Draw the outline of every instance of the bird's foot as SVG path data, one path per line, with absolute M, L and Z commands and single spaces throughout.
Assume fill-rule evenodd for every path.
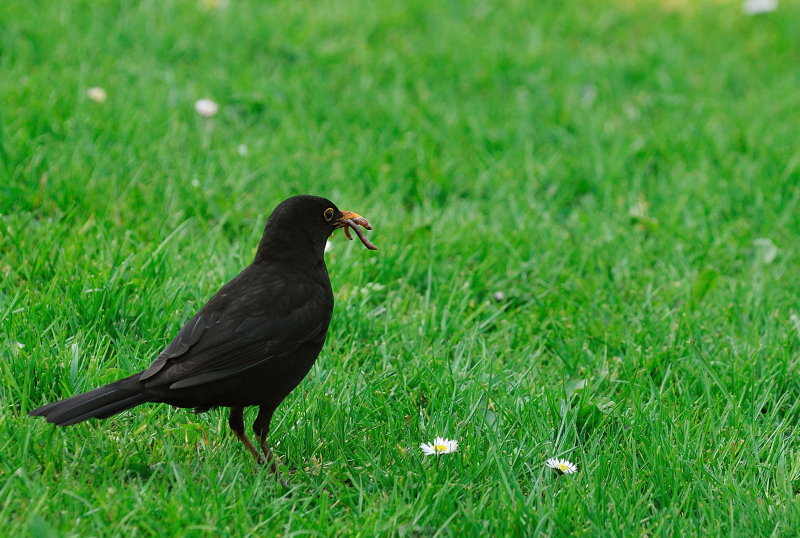
M 260 468 L 268 464 L 269 468 L 270 474 L 272 474 L 275 478 L 284 488 L 288 488 L 289 486 L 288 482 L 283 478 L 283 474 L 278 470 L 277 465 L 277 460 L 270 452 L 270 460 L 268 461 L 265 456 L 259 454 L 256 458 L 256 462 Z

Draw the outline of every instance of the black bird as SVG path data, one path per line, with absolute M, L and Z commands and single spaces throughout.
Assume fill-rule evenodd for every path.
M 62 426 L 75 424 L 91 418 L 104 419 L 146 402 L 159 402 L 203 412 L 216 407 L 230 407 L 229 426 L 259 463 L 269 463 L 271 471 L 278 475 L 275 461 L 267 444 L 270 421 L 276 408 L 307 374 L 322 349 L 332 314 L 334 299 L 323 255 L 327 239 L 337 228 L 343 228 L 350 240 L 349 228 L 353 229 L 367 248 L 378 250 L 364 236 L 358 225 L 371 229 L 367 220 L 355 213 L 340 210 L 329 200 L 315 196 L 303 195 L 289 198 L 277 206 L 269 218 L 252 264 L 219 290 L 182 329 L 146 370 L 91 391 L 34 409 L 29 415 L 45 417 L 47 421 Z M 245 433 L 242 410 L 248 406 L 260 406 L 253 428 L 264 454 L 259 453 Z

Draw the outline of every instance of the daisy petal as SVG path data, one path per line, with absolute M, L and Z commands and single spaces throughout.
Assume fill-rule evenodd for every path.
M 578 468 L 575 464 L 565 459 L 551 458 L 546 461 L 545 464 L 548 467 L 554 470 L 559 474 L 573 474 L 577 472 Z
M 210 99 L 201 99 L 195 102 L 195 109 L 198 114 L 204 117 L 211 117 L 217 114 L 219 109 L 219 105 L 214 101 Z
M 455 440 L 451 440 L 441 437 L 436 437 L 433 443 L 427 444 L 424 443 L 419 446 L 423 451 L 425 455 L 437 455 L 446 454 L 454 452 L 458 449 L 458 442 Z

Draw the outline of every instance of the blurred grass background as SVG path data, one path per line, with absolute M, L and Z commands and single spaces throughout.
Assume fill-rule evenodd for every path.
M 800 164 L 800 5 L 786 1 L 773 13 L 748 18 L 736 1 L 275 2 L 274 1 L 6 2 L 0 4 L 0 296 L 2 534 L 13 535 L 491 535 L 795 535 L 800 527 L 798 427 Z M 271 436 L 285 470 L 295 469 L 288 493 L 255 471 L 218 410 L 202 416 L 150 405 L 111 419 L 59 430 L 24 416 L 31 408 L 140 370 L 217 288 L 250 261 L 268 213 L 281 199 L 300 192 L 322 195 L 371 219 L 377 254 L 337 237 L 327 260 L 338 302 L 326 348 L 309 377 L 276 413 Z M 417 446 L 437 435 L 459 439 L 459 453 L 438 459 L 423 458 Z M 578 463 L 579 475 L 556 478 L 542 463 L 557 455 Z M 200 97 L 216 100 L 221 110 L 211 119 L 199 117 L 193 106 Z M 106 89 L 108 100 L 94 103 L 85 94 L 94 85 Z

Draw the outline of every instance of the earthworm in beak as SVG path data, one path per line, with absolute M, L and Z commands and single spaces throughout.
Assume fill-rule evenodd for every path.
M 355 213 L 347 211 L 342 211 L 342 217 L 339 221 L 340 227 L 344 228 L 344 232 L 348 240 L 352 240 L 353 239 L 350 233 L 350 229 L 354 230 L 354 231 L 364 246 L 371 250 L 378 250 L 378 248 L 367 239 L 363 232 L 359 227 L 360 226 L 368 230 L 372 230 L 372 227 L 364 217 Z

